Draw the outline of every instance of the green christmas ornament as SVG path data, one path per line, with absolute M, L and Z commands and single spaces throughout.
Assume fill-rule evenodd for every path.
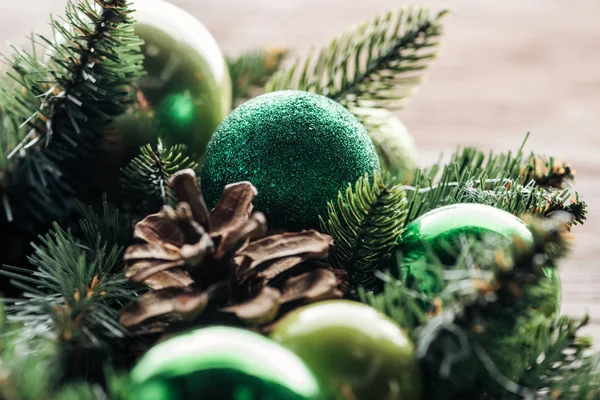
M 361 176 L 379 169 L 379 163 L 375 149 L 365 129 L 355 117 L 338 103 L 321 95 L 298 91 L 279 91 L 259 96 L 243 104 L 231 113 L 220 125 L 207 148 L 201 179 L 204 195 L 210 206 L 215 206 L 226 184 L 246 180 L 252 182 L 259 191 L 254 203 L 256 209 L 266 213 L 270 228 L 284 228 L 292 230 L 318 227 L 318 216 L 325 213 L 327 201 L 336 197 L 338 192 L 357 180 Z
M 407 128 L 396 115 L 386 109 L 364 108 L 354 108 L 350 110 L 363 124 L 367 129 L 368 133 L 372 140 L 378 153 L 381 169 L 389 171 L 403 183 L 407 184 L 411 182 L 414 177 L 414 173 L 417 167 L 418 155 L 416 146 L 413 138 Z
M 133 0 L 133 17 L 136 21 L 134 31 L 144 42 L 141 48 L 144 58 L 145 75 L 136 84 L 137 92 L 137 109 L 116 119 L 108 135 L 114 137 L 121 136 L 118 151 L 125 152 L 124 160 L 117 154 L 120 166 L 137 154 L 140 146 L 155 142 L 160 134 L 166 144 L 186 144 L 191 153 L 202 156 L 209 141 L 217 126 L 231 110 L 232 102 L 231 80 L 226 61 L 214 38 L 201 22 L 184 10 L 166 1 L 160 0 Z M 48 61 L 53 54 L 51 49 L 45 56 Z M 60 36 L 54 38 L 59 42 L 65 40 Z
M 182 143 L 199 156 L 203 154 L 209 140 L 218 125 L 231 110 L 231 82 L 226 62 L 215 40 L 206 28 L 194 17 L 182 9 L 166 1 L 158 0 L 135 0 L 133 17 L 137 21 L 134 27 L 136 33 L 144 42 L 142 49 L 146 74 L 138 83 L 142 105 L 150 115 L 155 115 L 157 128 L 162 129 L 163 137 L 167 143 L 174 144 Z
M 420 399 L 421 383 L 419 369 L 413 345 L 400 328 L 386 316 L 366 305 L 344 300 L 335 300 L 316 303 L 296 310 L 285 316 L 276 326 L 270 337 L 300 356 L 322 382 L 322 386 L 327 392 L 327 398 L 339 398 L 340 394 L 345 398 L 360 400 L 385 400 L 398 399 L 407 400 Z
M 525 223 L 517 217 L 496 207 L 480 204 L 454 204 L 435 209 L 425 214 L 408 224 L 403 232 L 397 239 L 398 246 L 396 251 L 403 260 L 404 275 L 409 279 L 419 274 L 419 263 L 413 262 L 428 255 L 430 251 L 443 263 L 449 266 L 454 264 L 458 255 L 461 236 L 478 239 L 491 234 L 495 234 L 510 239 L 517 237 L 527 244 L 533 245 L 533 236 Z M 556 313 L 560 304 L 561 290 L 559 277 L 555 270 L 545 270 L 546 277 L 554 288 L 551 295 L 539 301 L 539 309 L 548 315 Z M 431 277 L 419 276 L 421 283 L 418 289 L 426 293 L 433 293 L 438 291 L 441 283 Z
M 260 399 L 269 400 L 312 400 L 321 399 L 319 387 L 315 378 L 305 365 L 296 355 L 272 341 L 255 333 L 241 329 L 226 327 L 211 327 L 192 331 L 175 337 L 156 345 L 144 355 L 130 373 L 131 390 L 127 400 L 182 400 L 201 399 L 238 400 Z

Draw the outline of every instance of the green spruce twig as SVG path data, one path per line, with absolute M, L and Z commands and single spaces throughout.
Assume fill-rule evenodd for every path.
M 545 160 L 541 168 L 538 163 L 530 160 L 540 160 L 534 156 L 525 157 L 523 150 L 527 137 L 520 149 L 515 153 L 486 154 L 479 150 L 472 148 L 460 149 L 452 155 L 450 161 L 444 164 L 439 163 L 425 169 L 418 170 L 413 184 L 402 187 L 407 193 L 409 201 L 408 223 L 426 212 L 444 205 L 459 203 L 478 203 L 491 205 L 517 215 L 527 213 L 543 216 L 548 216 L 557 211 L 565 211 L 573 215 L 573 223 L 582 223 L 586 220 L 587 206 L 580 198 L 578 193 L 569 188 L 554 188 L 561 180 L 560 186 L 574 178 L 570 168 L 568 173 L 560 167 L 550 167 L 555 163 L 554 159 Z M 553 181 L 556 185 L 546 185 L 548 181 Z M 541 173 L 535 173 L 536 168 Z
M 407 205 L 406 194 L 400 185 L 393 185 L 388 177 L 384 177 L 379 173 L 373 173 L 371 178 L 367 173 L 357 181 L 354 188 L 350 184 L 344 195 L 340 192 L 336 201 L 329 202 L 326 216 L 320 218 L 322 230 L 334 238 L 335 245 L 331 253 L 332 263 L 339 268 L 347 270 L 354 285 L 369 285 L 375 280 L 373 273 L 389 254 L 402 230 L 407 213 Z
M 234 105 L 239 104 L 251 97 L 258 94 L 267 81 L 280 65 L 287 53 L 287 49 L 280 47 L 271 47 L 263 49 L 246 52 L 235 58 L 228 57 L 228 61 L 229 69 L 232 81 L 232 97 Z
M 124 248 L 121 239 L 125 236 L 123 232 L 131 233 L 130 229 L 118 226 L 118 212 L 111 212 L 105 202 L 104 215 L 100 216 L 88 211 L 88 218 L 80 222 L 81 235 L 77 237 L 56 224 L 50 232 L 40 238 L 40 243 L 34 245 L 34 251 L 28 260 L 37 269 L 33 271 L 17 267 L 5 266 L 0 269 L 0 276 L 10 278 L 12 283 L 25 291 L 24 299 L 10 301 L 7 307 L 9 320 L 23 324 L 23 331 L 31 335 L 50 337 L 58 344 L 57 356 L 61 361 L 54 368 L 59 378 L 86 375 L 94 368 L 100 368 L 105 360 L 115 354 L 121 339 L 126 338 L 127 332 L 118 322 L 118 311 L 136 296 L 136 292 L 124 277 L 122 256 Z
M 93 160 L 108 125 L 113 119 L 125 111 L 133 99 L 131 85 L 142 73 L 141 41 L 134 33 L 129 7 L 124 0 L 69 0 L 64 20 L 52 20 L 55 41 L 42 37 L 32 41 L 32 52 L 14 49 L 13 59 L 7 60 L 12 66 L 8 74 L 14 83 L 0 92 L 0 109 L 5 110 L 9 119 L 8 124 L 4 124 L 2 153 L 0 153 L 0 195 L 3 207 L 2 219 L 6 222 L 13 222 L 27 230 L 36 231 L 36 224 L 47 224 L 53 220 L 61 219 L 70 213 L 74 195 L 83 193 L 89 182 L 89 173 L 94 170 Z M 42 60 L 42 50 L 39 41 L 47 46 L 48 62 Z
M 445 11 L 434 13 L 425 8 L 416 6 L 392 11 L 364 23 L 336 38 L 317 52 L 311 52 L 304 60 L 299 59 L 291 66 L 276 73 L 266 85 L 266 91 L 293 89 L 303 90 L 325 95 L 348 107 L 398 108 L 404 106 L 413 94 L 415 88 L 422 80 L 423 72 L 435 57 L 442 32 L 442 18 L 449 12 Z
M 186 145 L 165 146 L 159 139 L 156 149 L 148 144 L 140 149 L 140 154 L 131 161 L 128 166 L 124 168 L 121 184 L 126 209 L 137 215 L 142 216 L 158 211 L 164 204 L 174 206 L 175 202 L 174 194 L 168 184 L 168 178 L 177 171 L 188 168 L 196 169 L 198 164 L 185 155 Z

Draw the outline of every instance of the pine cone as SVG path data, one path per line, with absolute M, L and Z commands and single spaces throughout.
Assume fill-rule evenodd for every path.
M 135 225 L 134 236 L 144 242 L 129 247 L 125 254 L 127 278 L 136 283 L 143 283 L 152 289 L 124 308 L 119 319 L 122 325 L 129 327 L 159 326 L 161 330 L 172 321 L 201 321 L 203 317 L 233 319 L 253 327 L 263 327 L 273 322 L 278 316 L 299 305 L 327 299 L 342 298 L 347 288 L 347 277 L 343 271 L 334 269 L 319 260 L 325 260 L 333 241 L 331 237 L 312 230 L 295 233 L 280 233 L 267 236 L 265 216 L 259 212 L 252 213 L 252 201 L 257 192 L 250 182 L 235 183 L 225 187 L 222 198 L 209 214 L 197 184 L 193 170 L 183 170 L 172 176 L 169 182 L 179 202 L 175 209 L 166 205 L 159 213 L 150 215 Z

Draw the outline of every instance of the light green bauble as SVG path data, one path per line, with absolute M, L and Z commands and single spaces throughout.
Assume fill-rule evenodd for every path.
M 313 374 L 297 356 L 280 345 L 258 334 L 245 330 L 227 327 L 209 327 L 182 334 L 156 345 L 144 355 L 130 373 L 130 390 L 125 400 L 194 400 L 198 399 L 243 400 L 255 399 L 272 400 L 318 400 L 322 398 L 319 386 Z
M 496 235 L 510 239 L 517 237 L 527 245 L 533 245 L 533 237 L 525 222 L 510 213 L 488 205 L 478 204 L 454 204 L 435 209 L 425 214 L 408 224 L 402 234 L 397 240 L 397 254 L 404 263 L 403 267 L 405 278 L 410 280 L 415 276 L 420 276 L 420 283 L 416 289 L 424 293 L 437 293 L 441 288 L 441 283 L 432 277 L 428 278 L 419 273 L 420 258 L 430 256 L 430 252 L 445 265 L 452 266 L 456 261 L 460 249 L 461 237 L 480 239 L 488 235 Z M 553 315 L 560 311 L 561 291 L 560 278 L 556 270 L 546 268 L 541 284 L 545 289 L 539 297 L 535 299 L 537 304 L 535 308 L 547 315 Z
M 201 177 L 202 191 L 208 204 L 213 207 L 221 196 L 224 187 L 228 184 L 240 181 L 251 181 L 258 190 L 258 194 L 253 202 L 256 209 L 266 214 L 270 227 L 292 230 L 319 228 L 319 215 L 325 215 L 327 203 L 363 175 L 380 169 L 378 158 L 372 142 L 362 124 L 340 104 L 324 96 L 300 91 L 280 91 L 262 95 L 248 101 L 233 111 L 220 125 L 207 148 Z
M 413 344 L 396 324 L 386 316 L 369 306 L 355 302 L 343 300 L 335 300 L 316 303 L 296 310 L 288 314 L 276 325 L 270 337 L 293 351 L 310 367 L 320 381 L 328 399 L 346 398 L 360 400 L 419 400 L 422 389 L 419 368 Z
M 114 157 L 121 166 L 138 153 L 139 147 L 151 143 L 156 143 L 159 133 L 166 144 L 186 144 L 190 154 L 201 158 L 216 127 L 231 110 L 232 101 L 231 80 L 226 61 L 215 39 L 199 20 L 184 10 L 166 1 L 160 0 L 132 0 L 135 33 L 145 42 L 141 47 L 144 58 L 143 68 L 146 74 L 136 83 L 137 104 L 132 111 L 116 119 L 108 133 L 111 139 L 118 140 L 121 153 Z M 45 55 L 48 61 L 52 55 L 52 49 Z M 64 37 L 58 36 L 55 40 L 64 42 Z
M 412 181 L 417 166 L 418 158 L 418 152 L 413 138 L 407 128 L 396 115 L 389 111 L 384 109 L 368 108 L 352 108 L 351 111 L 363 124 L 366 128 L 374 144 L 378 154 L 382 170 L 391 172 L 401 183 L 408 184 Z
M 136 21 L 135 32 L 144 42 L 142 49 L 146 74 L 138 83 L 144 98 L 151 110 L 154 110 L 158 125 L 164 130 L 164 139 L 171 144 L 182 143 L 199 156 L 203 154 L 207 144 L 215 129 L 231 109 L 231 82 L 226 62 L 215 40 L 206 28 L 193 16 L 169 2 L 160 0 L 134 0 L 132 6 L 135 11 L 132 16 Z

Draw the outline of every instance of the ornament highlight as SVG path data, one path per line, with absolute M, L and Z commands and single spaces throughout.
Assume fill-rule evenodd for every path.
M 498 235 L 511 240 L 517 237 L 527 245 L 533 245 L 533 236 L 526 223 L 517 217 L 507 212 L 492 206 L 480 204 L 452 204 L 435 209 L 410 222 L 397 240 L 398 245 L 396 253 L 402 256 L 404 264 L 402 268 L 407 280 L 418 274 L 419 263 L 412 262 L 428 255 L 430 250 L 444 265 L 452 266 L 455 262 L 458 255 L 461 237 L 480 239 L 487 235 Z M 556 271 L 546 270 L 546 277 L 554 287 L 552 295 L 541 299 L 538 309 L 548 315 L 556 313 L 560 306 L 561 289 L 559 276 Z M 434 293 L 438 291 L 441 283 L 434 279 L 420 276 L 422 282 L 417 289 L 425 293 Z
M 246 180 L 251 182 L 259 191 L 254 203 L 257 209 L 265 213 L 272 227 L 293 230 L 319 227 L 318 216 L 325 213 L 327 201 L 336 197 L 339 192 L 365 174 L 379 169 L 379 163 L 374 146 L 360 122 L 340 104 L 324 96 L 300 91 L 280 91 L 262 95 L 248 101 L 232 112 L 220 125 L 207 148 L 201 178 L 203 192 L 210 207 L 215 205 L 223 189 L 229 183 Z
M 316 379 L 299 358 L 291 352 L 274 342 L 253 332 L 229 327 L 210 327 L 195 330 L 174 337 L 156 345 L 144 355 L 130 373 L 131 392 L 127 400 L 184 400 L 201 398 L 227 400 L 258 399 L 281 400 L 313 400 L 320 399 L 320 392 Z
M 345 398 L 360 400 L 420 399 L 421 385 L 419 369 L 413 345 L 400 328 L 391 320 L 371 307 L 363 304 L 344 300 L 332 300 L 310 305 L 292 312 L 283 318 L 275 327 L 271 335 L 272 339 L 290 349 L 303 359 L 321 381 L 323 390 L 327 391 L 328 398 L 337 398 L 341 395 Z

